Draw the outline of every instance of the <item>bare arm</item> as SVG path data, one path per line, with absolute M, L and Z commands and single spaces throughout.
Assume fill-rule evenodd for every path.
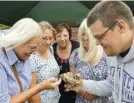
M 40 94 L 38 93 L 36 94 L 35 95 L 31 97 L 29 101 L 31 102 L 29 103 L 41 103 L 40 96 Z M 37 74 L 38 73 L 34 72 L 32 74 L 32 80 L 31 87 L 29 88 L 31 88 L 35 87 L 37 79 Z
M 29 98 L 33 96 L 42 90 L 54 89 L 55 88 L 60 84 L 61 80 L 58 81 L 54 78 L 51 79 L 42 81 L 41 83 L 37 84 L 32 88 L 24 92 L 20 93 L 16 95 L 13 95 L 11 98 L 10 103 L 20 103 L 24 102 L 29 99 Z
M 19 94 L 15 95 L 12 96 L 10 102 L 11 103 L 20 103 L 24 102 L 30 98 L 32 96 L 37 93 L 41 90 L 39 85 L 35 86 L 35 87 L 28 90 Z

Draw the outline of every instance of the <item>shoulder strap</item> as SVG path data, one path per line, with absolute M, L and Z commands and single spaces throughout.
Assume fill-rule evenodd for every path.
M 16 64 L 12 65 L 13 70 L 12 70 L 15 76 L 20 88 L 20 92 L 23 92 L 23 90 L 21 82 L 19 78 L 18 73 L 16 69 L 15 65 Z
M 16 69 L 15 64 L 13 64 L 12 67 L 13 69 L 12 70 L 16 79 L 18 83 L 20 88 L 20 92 L 24 91 L 23 90 L 21 82 L 19 78 L 18 73 Z M 2 48 L 2 52 L 5 54 L 6 58 L 7 56 L 5 49 L 6 48 Z

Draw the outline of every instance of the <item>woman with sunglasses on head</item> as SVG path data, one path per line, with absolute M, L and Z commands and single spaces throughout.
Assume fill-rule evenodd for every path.
M 33 54 L 30 56 L 30 60 L 32 67 L 32 82 L 31 87 L 33 87 L 38 83 L 43 82 L 41 81 L 46 80 L 53 77 L 57 78 L 60 70 L 59 71 L 59 67 L 53 55 L 53 52 L 51 48 L 50 47 L 53 42 L 53 41 L 55 37 L 56 32 L 52 25 L 45 21 L 43 21 L 39 23 L 39 24 L 41 28 L 43 33 L 41 42 L 40 43 L 38 48 L 35 52 L 35 54 Z M 59 89 L 57 86 L 57 88 L 49 90 L 46 91 L 46 90 L 41 91 L 40 93 L 35 95 L 31 98 L 31 102 L 29 103 L 58 103 L 60 96 Z
M 103 49 L 100 45 L 96 45 L 96 41 L 93 37 L 89 28 L 88 30 L 86 24 L 86 19 L 84 19 L 84 20 L 81 24 L 79 28 L 78 37 L 78 39 L 80 43 L 80 47 L 74 50 L 70 57 L 69 64 L 70 62 L 70 71 L 75 74 L 77 73 L 81 75 L 81 78 L 88 80 L 88 79 L 93 80 L 99 81 L 101 80 L 105 80 L 107 77 L 107 66 L 106 57 L 104 53 Z M 77 95 L 75 103 L 109 103 L 108 97 L 101 97 L 93 95 L 90 94 L 85 91 L 80 91 Z

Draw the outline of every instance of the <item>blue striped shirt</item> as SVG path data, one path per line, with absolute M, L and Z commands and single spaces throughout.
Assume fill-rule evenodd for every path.
M 31 81 L 31 76 L 32 78 L 31 71 L 30 62 L 28 61 L 20 61 L 17 57 L 13 50 L 6 51 L 7 56 L 7 58 L 4 54 L 0 49 L 0 103 L 9 103 L 10 101 L 11 96 L 19 93 L 20 91 L 19 85 L 12 71 L 12 65 L 15 64 L 17 72 L 18 72 L 18 75 L 22 85 L 23 90 L 27 90 L 29 88 Z

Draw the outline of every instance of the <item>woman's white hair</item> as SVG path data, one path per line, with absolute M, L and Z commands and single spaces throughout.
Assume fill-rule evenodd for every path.
M 13 25 L 6 35 L 0 35 L 0 47 L 4 47 L 6 49 L 12 49 L 18 46 L 27 42 L 37 36 L 42 36 L 42 31 L 40 27 L 33 19 L 29 18 L 24 18 L 20 20 Z
M 87 26 L 87 19 L 84 19 L 79 28 L 78 33 L 78 39 L 80 43 L 79 52 L 79 57 L 81 61 L 86 61 L 90 62 L 94 57 L 96 53 L 97 49 L 96 41 L 93 36 L 90 30 Z M 83 45 L 82 38 L 81 40 L 82 36 L 83 33 L 88 36 L 89 40 L 89 49 L 90 50 L 86 51 Z

